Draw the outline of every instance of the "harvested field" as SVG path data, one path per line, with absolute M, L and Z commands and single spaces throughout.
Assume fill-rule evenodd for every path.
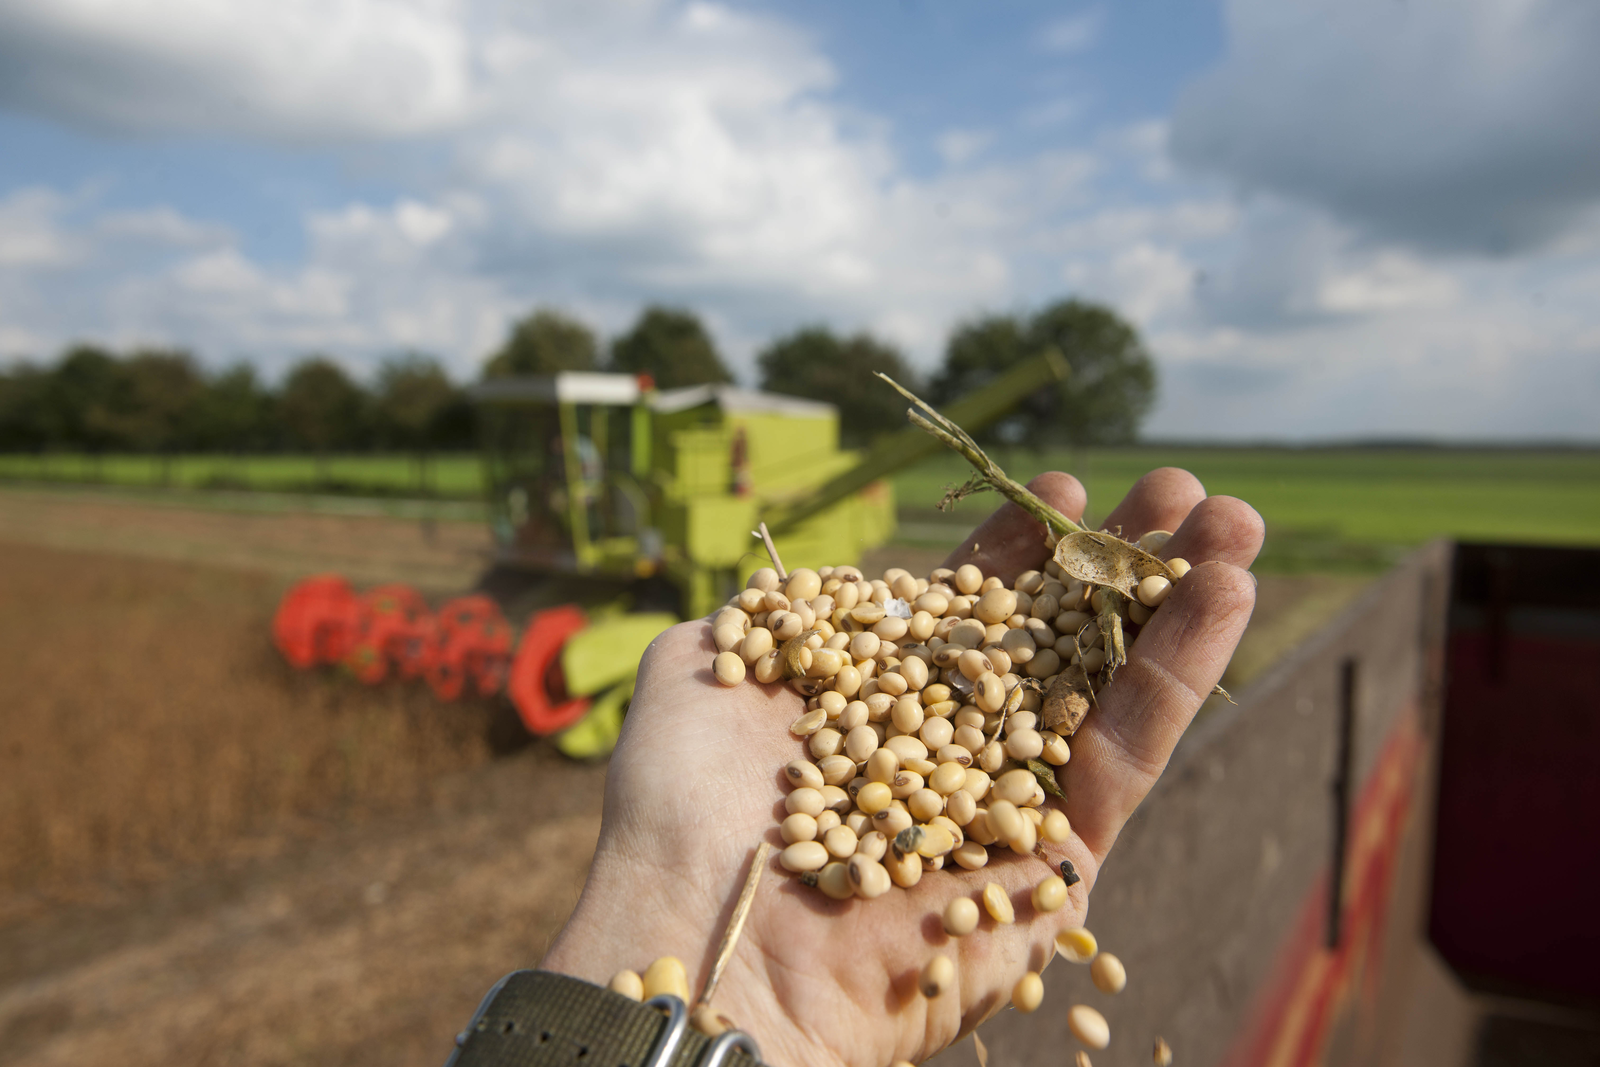
M 291 580 L 324 570 L 340 572 L 359 585 L 403 580 L 425 591 L 448 595 L 468 589 L 488 564 L 492 544 L 486 527 L 478 522 L 402 520 L 378 516 L 197 507 L 171 498 L 153 499 L 88 491 L 6 489 L 0 489 L 0 541 L 199 563 L 268 574 Z
M 421 687 L 395 685 L 372 690 L 333 675 L 301 675 L 283 664 L 268 640 L 270 616 L 285 583 L 276 577 L 189 564 L 62 551 L 12 544 L 0 569 L 0 601 L 14 607 L 0 619 L 0 705 L 7 709 L 6 741 L 0 759 L 0 890 L 42 892 L 81 883 L 88 876 L 146 880 L 172 865 L 217 855 L 261 835 L 274 836 L 304 821 L 346 817 L 415 804 L 439 774 L 484 763 L 490 707 L 480 702 L 443 706 Z
M 116 1063 L 438 1063 L 485 988 L 507 970 L 534 964 L 574 903 L 597 833 L 604 768 L 566 762 L 538 744 L 495 761 L 485 740 L 493 712 L 484 704 L 441 705 L 419 687 L 367 689 L 330 674 L 300 675 L 281 664 L 267 640 L 267 624 L 285 581 L 273 575 L 148 559 L 58 550 L 0 542 L 0 600 L 15 608 L 0 625 L 0 707 L 6 707 L 7 738 L 0 756 L 0 1063 L 57 1064 Z
M 64 904 L 0 925 L 0 1063 L 39 1065 L 119 1064 L 128 1067 L 225 1064 L 438 1065 L 488 986 L 510 970 L 534 965 L 574 904 L 597 837 L 603 770 L 560 761 L 537 748 L 477 770 L 435 780 L 426 807 L 279 843 L 273 855 L 218 860 L 145 887 L 104 888 L 92 902 Z
M 537 744 L 497 759 L 485 738 L 495 715 L 487 704 L 439 705 L 420 687 L 363 688 L 328 672 L 301 676 L 281 664 L 267 639 L 271 611 L 291 578 L 312 570 L 345 569 L 363 583 L 428 576 L 441 594 L 470 586 L 481 530 L 443 525 L 431 545 L 415 521 L 199 512 L 124 500 L 0 491 L 0 601 L 12 608 L 0 623 L 0 703 L 8 729 L 0 754 L 0 1064 L 438 1064 L 484 990 L 506 970 L 533 965 L 575 902 L 598 829 L 605 767 L 571 764 Z M 1263 579 L 1259 613 L 1228 683 L 1241 684 L 1353 596 L 1360 583 L 1339 579 Z M 940 553 L 900 547 L 877 552 L 872 563 L 932 567 Z

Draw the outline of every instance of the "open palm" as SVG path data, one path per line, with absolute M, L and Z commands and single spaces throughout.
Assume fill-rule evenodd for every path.
M 1254 583 L 1245 571 L 1261 547 L 1262 525 L 1254 511 L 1236 499 L 1210 496 L 1185 472 L 1163 468 L 1141 479 L 1105 523 L 1130 539 L 1155 528 L 1177 531 L 1162 553 L 1195 564 L 1130 648 L 1128 661 L 1072 741 L 1072 759 L 1058 771 L 1074 836 L 1064 845 L 1045 845 L 1053 859 L 1070 858 L 1083 878 L 1060 911 L 1040 915 L 1029 902 L 1030 889 L 1052 870 L 1037 858 L 996 850 L 978 872 L 950 868 L 873 900 L 833 901 L 782 872 L 764 883 L 733 961 L 718 988 L 714 1004 L 760 1042 L 765 1061 L 786 1066 L 847 1064 L 866 1067 L 929 1057 L 1003 1006 L 1024 971 L 1043 969 L 1056 931 L 1083 923 L 1094 879 L 1123 824 L 1160 774 L 1178 739 L 1225 667 L 1254 606 Z M 641 969 L 658 955 L 683 959 L 695 990 L 704 981 L 754 847 L 763 839 L 782 847 L 776 826 L 784 816 L 782 766 L 805 753 L 785 727 L 802 713 L 804 700 L 782 685 L 721 687 L 708 670 L 715 649 L 706 621 L 676 626 L 651 645 L 609 774 L 601 839 L 580 904 L 542 966 L 603 984 L 619 968 Z M 1047 560 L 1043 528 L 1009 503 L 988 519 L 950 559 L 951 566 L 970 561 L 1007 581 Z M 1018 921 L 1005 927 L 984 917 L 976 933 L 958 940 L 945 935 L 939 918 L 951 898 L 977 894 L 990 881 L 1010 893 Z M 1076 520 L 1087 503 L 1081 484 L 1066 474 L 1046 474 L 1030 484 L 1032 491 Z M 917 994 L 917 974 L 936 952 L 956 963 L 956 987 L 933 1001 Z

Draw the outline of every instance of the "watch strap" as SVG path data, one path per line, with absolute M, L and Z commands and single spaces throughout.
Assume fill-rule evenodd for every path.
M 653 1052 L 670 1032 L 671 1021 L 666 1013 L 586 981 L 552 972 L 525 970 L 507 975 L 489 992 L 470 1023 L 456 1038 L 457 1049 L 445 1067 L 651 1067 Z M 704 1061 L 712 1039 L 686 1025 L 668 1060 L 653 1067 L 695 1067 Z M 722 1061 L 723 1067 L 761 1067 L 760 1062 L 741 1048 L 733 1048 Z

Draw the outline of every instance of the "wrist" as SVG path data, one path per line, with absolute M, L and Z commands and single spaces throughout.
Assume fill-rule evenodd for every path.
M 715 1041 L 689 1027 L 684 1006 L 674 1001 L 670 1011 L 642 1004 L 588 982 L 552 972 L 524 970 L 506 976 L 492 988 L 469 1023 L 456 1037 L 456 1049 L 445 1067 L 504 1067 L 509 1064 L 543 1067 L 709 1067 L 713 1062 L 728 1067 L 762 1067 L 757 1053 L 743 1033 L 728 1033 Z
M 541 962 L 539 968 L 606 986 L 617 972 L 625 969 L 642 973 L 657 956 L 676 956 L 684 965 L 688 981 L 690 1011 L 705 985 L 750 859 L 721 866 L 716 877 L 691 878 L 682 873 L 619 858 L 617 850 L 602 848 L 597 854 L 578 905 Z M 759 1044 L 763 1063 L 794 1067 L 842 1067 L 843 1058 L 818 1043 L 778 1003 L 757 937 L 747 928 L 718 983 L 711 1006 Z M 757 899 L 776 890 L 771 881 L 765 881 Z

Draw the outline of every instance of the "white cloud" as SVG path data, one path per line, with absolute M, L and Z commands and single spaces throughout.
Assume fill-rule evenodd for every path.
M 97 219 L 94 228 L 97 237 L 111 242 L 122 241 L 178 247 L 200 247 L 214 245 L 229 238 L 227 229 L 187 218 L 168 205 L 157 208 L 108 212 Z
M 286 0 L 260 4 L 231 4 L 197 0 L 3 0 L 0 4 L 0 103 L 52 117 L 114 131 L 247 134 L 289 141 L 411 136 L 463 122 L 476 105 L 473 66 L 464 9 L 450 0 Z
M 1592 60 L 1600 34 L 1600 5 L 1562 0 L 1317 0 L 1287 5 L 1274 0 L 1231 0 L 1227 7 L 1229 52 L 1218 66 L 1189 87 L 1175 112 L 1173 142 L 1178 159 L 1192 167 L 1223 175 L 1246 189 L 1271 191 L 1320 205 L 1383 240 L 1403 239 L 1427 248 L 1509 254 L 1558 240 L 1600 196 L 1600 68 Z
M 1380 253 L 1360 267 L 1335 273 L 1324 279 L 1318 294 L 1318 305 L 1329 312 L 1358 314 L 1423 307 L 1448 308 L 1456 302 L 1458 289 L 1455 279 L 1443 271 L 1431 268 L 1406 253 L 1392 250 Z
M 1075 96 L 1060 96 L 1031 106 L 1024 111 L 1020 117 L 1020 122 L 1023 127 L 1035 130 L 1040 130 L 1063 125 L 1074 121 L 1085 115 L 1086 103 L 1083 98 Z
M 1059 19 L 1044 26 L 1040 31 L 1037 39 L 1040 46 L 1049 51 L 1059 53 L 1076 53 L 1088 50 L 1098 42 L 1103 22 L 1103 12 L 1098 9 L 1089 9 Z
M 18 190 L 0 198 L 0 352 L 43 356 L 72 338 L 187 344 L 216 361 L 250 355 L 271 373 L 306 351 L 330 352 L 360 368 L 401 347 L 434 351 L 468 376 L 514 317 L 540 301 L 568 307 L 607 332 L 622 329 L 646 301 L 686 304 L 704 313 L 740 371 L 776 332 L 818 320 L 881 332 L 931 365 L 951 324 L 981 311 L 1025 309 L 1071 292 L 1111 302 L 1141 325 L 1166 375 L 1158 434 L 1317 437 L 1353 432 L 1588 433 L 1600 400 L 1600 223 L 1566 223 L 1561 242 L 1496 260 L 1418 250 L 1381 228 L 1379 215 L 1306 205 L 1308 193 L 1235 195 L 1172 168 L 1166 119 L 1151 118 L 1018 156 L 989 152 L 980 129 L 950 129 L 937 143 L 949 165 L 933 179 L 912 178 L 894 156 L 889 128 L 841 103 L 836 71 L 794 24 L 717 4 L 629 0 L 544 9 L 461 0 L 333 0 L 333 5 L 201 6 L 198 0 L 134 0 L 115 10 L 72 0 L 48 8 L 0 0 L 0 104 L 128 135 L 214 134 L 271 144 L 361 144 L 366 167 L 396 159 L 396 192 L 303 216 L 304 256 L 288 263 L 254 256 L 239 235 L 173 203 L 111 208 L 104 188 Z M 1083 48 L 1098 31 L 1098 12 L 1076 17 Z M 1293 128 L 1285 152 L 1307 152 Z
M 1192 294 L 1196 268 L 1177 250 L 1147 242 L 1141 242 L 1113 256 L 1107 272 L 1109 300 L 1137 324 L 1147 326 L 1160 316 L 1172 313 L 1187 306 Z
M 26 188 L 15 192 L 0 202 L 0 268 L 43 268 L 63 266 L 76 258 L 71 239 L 60 229 L 59 220 L 67 199 L 54 190 L 43 188 Z
M 936 146 L 941 156 L 948 165 L 960 165 L 975 157 L 992 142 L 992 135 L 986 131 L 964 130 L 956 129 L 947 131 L 939 136 Z

